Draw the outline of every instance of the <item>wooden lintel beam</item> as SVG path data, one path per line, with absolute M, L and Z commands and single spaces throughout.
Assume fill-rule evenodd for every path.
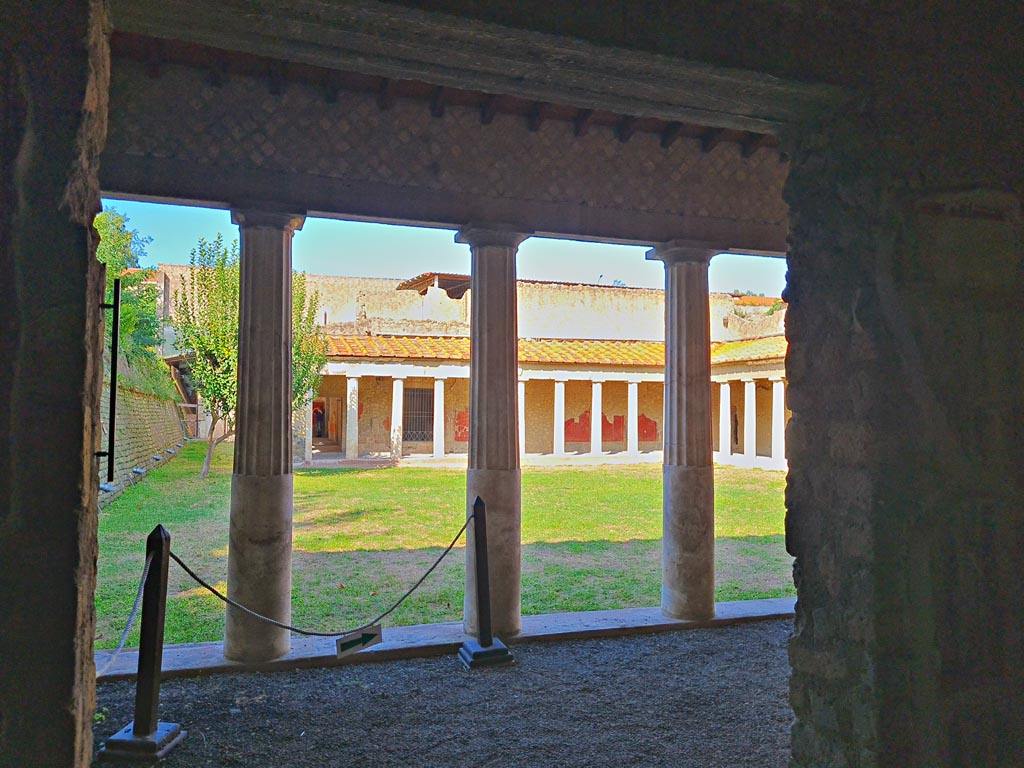
M 574 119 L 574 135 L 577 137 L 583 137 L 588 133 L 594 114 L 593 109 L 580 109 Z
M 268 91 L 273 95 L 280 95 L 284 93 L 287 84 L 286 79 L 284 62 L 270 62 L 267 71 L 267 83 Z
M 383 111 L 389 110 L 393 107 L 395 102 L 394 87 L 394 81 L 389 78 L 382 78 L 381 82 L 378 88 L 377 97 L 377 104 L 379 109 Z
M 446 107 L 446 90 L 444 86 L 439 86 L 434 89 L 431 99 L 430 108 L 431 115 L 436 118 L 440 118 L 444 116 Z
M 548 105 L 544 102 L 537 102 L 532 103 L 528 116 L 528 127 L 530 132 L 538 132 L 546 116 L 546 109 Z
M 748 137 L 741 143 L 741 157 L 748 158 L 752 156 L 769 142 L 772 137 L 768 134 L 758 134 L 748 133 Z
M 663 149 L 668 149 L 678 139 L 681 134 L 682 128 L 682 123 L 677 121 L 669 123 L 664 129 L 661 134 L 660 144 Z
M 480 120 L 482 125 L 488 125 L 492 123 L 497 112 L 498 96 L 493 94 L 488 94 L 480 108 Z
M 705 153 L 709 153 L 723 141 L 725 129 L 713 128 L 704 132 L 700 137 L 701 150 Z
M 616 126 L 615 130 L 618 140 L 622 143 L 628 142 L 635 132 L 638 121 L 638 118 L 631 116 L 624 116 Z

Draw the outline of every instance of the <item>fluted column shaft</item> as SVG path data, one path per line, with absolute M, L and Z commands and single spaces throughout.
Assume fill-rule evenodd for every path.
M 664 261 L 666 272 L 665 305 L 666 310 L 664 426 L 662 591 L 662 612 L 670 618 L 703 619 L 714 616 L 714 483 L 712 453 L 708 268 L 710 258 L 718 251 L 671 241 L 649 251 L 647 258 Z
M 345 459 L 356 459 L 359 455 L 359 377 L 349 376 L 346 382 L 345 446 Z
M 264 210 L 234 210 L 231 219 L 241 227 L 238 375 L 234 469 L 232 477 L 228 567 L 228 596 L 259 613 L 282 622 L 290 622 L 292 523 L 293 497 L 291 413 L 292 396 L 292 329 L 291 250 L 294 231 L 302 226 L 304 216 Z M 239 610 L 227 607 L 224 651 L 226 658 L 243 661 L 260 661 L 275 658 L 290 651 L 289 632 L 256 620 Z
M 478 495 L 486 504 L 492 629 L 496 635 L 517 635 L 521 626 L 521 500 L 518 415 L 517 301 L 515 260 L 518 246 L 527 235 L 498 228 L 471 227 L 459 232 L 457 242 L 471 245 L 471 292 L 470 426 L 467 480 L 467 515 L 471 514 L 473 502 Z M 467 559 L 464 613 L 466 632 L 475 635 L 478 627 L 473 526 L 469 527 L 467 537 Z

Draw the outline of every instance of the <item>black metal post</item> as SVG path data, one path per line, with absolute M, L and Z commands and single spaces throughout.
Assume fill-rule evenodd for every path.
M 459 651 L 459 659 L 466 668 L 471 669 L 483 666 L 491 666 L 511 663 L 515 660 L 508 648 L 500 639 L 493 637 L 491 618 L 489 572 L 486 527 L 486 505 L 478 495 L 473 504 L 473 521 L 475 568 L 477 595 L 477 620 L 478 636 L 476 640 L 470 639 L 464 642 Z
M 112 312 L 111 341 L 111 363 L 109 405 L 107 463 L 107 482 L 113 482 L 115 465 L 114 463 L 116 414 L 117 384 L 119 336 L 119 325 L 121 286 L 121 279 L 115 279 Z
M 151 563 L 143 589 L 143 595 L 134 720 L 107 740 L 100 754 L 101 759 L 111 761 L 151 761 L 163 757 L 187 735 L 177 723 L 159 722 L 158 715 L 170 548 L 170 535 L 162 525 L 157 525 L 147 538 L 146 556 Z

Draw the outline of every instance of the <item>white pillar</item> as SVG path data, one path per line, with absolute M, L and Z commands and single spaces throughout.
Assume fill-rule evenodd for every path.
M 306 422 L 306 429 L 303 460 L 308 464 L 312 461 L 312 453 L 314 429 L 313 418 L 314 409 L 313 404 L 314 393 L 310 390 L 307 395 L 308 399 L 308 403 L 303 412 Z
M 391 457 L 395 459 L 401 459 L 403 446 L 403 420 L 404 398 L 404 378 L 394 378 L 391 409 L 390 450 Z
M 517 294 L 515 261 L 518 245 L 527 236 L 504 228 L 470 227 L 459 232 L 455 240 L 471 245 L 471 287 L 470 432 L 467 480 L 467 516 L 472 513 L 472 505 L 478 495 L 486 504 L 492 629 L 497 636 L 519 634 L 521 627 L 521 490 L 518 415 Z M 474 636 L 478 630 L 474 526 L 467 529 L 464 617 L 465 631 Z
M 602 382 L 595 380 L 592 385 L 591 428 L 591 454 L 602 454 L 603 400 L 603 391 Z
M 359 414 L 359 377 L 349 376 L 346 382 L 345 444 L 345 459 L 356 459 L 359 455 L 359 426 L 358 422 Z
M 444 400 L 445 386 L 445 379 L 434 379 L 433 414 L 433 456 L 439 458 L 443 457 L 445 453 L 445 404 Z
M 745 463 L 752 466 L 756 457 L 756 425 L 757 421 L 756 410 L 756 383 L 751 379 L 744 379 L 744 440 L 743 451 Z
M 261 210 L 233 210 L 231 219 L 241 227 L 237 413 L 229 525 L 228 596 L 258 613 L 284 623 L 290 622 L 293 491 L 291 410 L 292 400 L 292 242 L 294 231 L 303 225 L 303 215 Z M 226 615 L 224 655 L 231 660 L 257 662 L 279 657 L 290 650 L 290 633 L 229 606 Z
M 639 453 L 639 442 L 638 419 L 639 415 L 638 400 L 638 382 L 630 381 L 627 385 L 627 453 Z
M 712 460 L 710 338 L 708 267 L 710 259 L 717 251 L 674 240 L 648 251 L 647 258 L 664 261 L 666 272 L 665 395 L 662 581 L 662 611 L 668 617 L 698 620 L 714 617 L 714 477 Z
M 526 418 L 525 380 L 518 381 L 518 436 L 520 457 L 525 455 L 525 450 L 526 440 L 525 436 Z
M 554 380 L 554 395 L 553 454 L 556 456 L 565 456 L 565 380 Z
M 771 451 L 772 463 L 779 468 L 784 468 L 786 464 L 785 445 L 785 384 L 783 380 L 776 378 L 772 380 L 772 447 Z
M 724 381 L 719 384 L 719 442 L 719 459 L 722 464 L 730 463 L 729 459 L 732 453 L 732 431 L 731 408 L 731 390 L 729 381 Z

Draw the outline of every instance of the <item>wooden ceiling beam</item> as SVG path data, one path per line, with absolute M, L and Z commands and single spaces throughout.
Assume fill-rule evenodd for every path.
M 636 130 L 638 122 L 638 118 L 631 116 L 623 116 L 616 126 L 615 131 L 618 140 L 622 143 L 627 143 L 632 137 Z
M 444 116 L 446 108 L 446 88 L 443 86 L 439 86 L 434 89 L 431 99 L 430 106 L 430 112 L 433 117 L 440 118 Z
M 725 129 L 713 128 L 704 132 L 700 137 L 701 149 L 705 154 L 710 152 L 724 140 Z
M 588 133 L 594 114 L 594 110 L 590 109 L 580 109 L 577 113 L 573 121 L 574 125 L 574 135 L 577 137 L 583 137 Z
M 682 123 L 678 121 L 672 121 L 661 131 L 660 144 L 663 149 L 668 149 L 678 139 L 681 134 L 682 128 Z
M 498 111 L 498 96 L 493 94 L 487 94 L 480 110 L 480 120 L 482 125 L 488 125 L 492 123 Z

